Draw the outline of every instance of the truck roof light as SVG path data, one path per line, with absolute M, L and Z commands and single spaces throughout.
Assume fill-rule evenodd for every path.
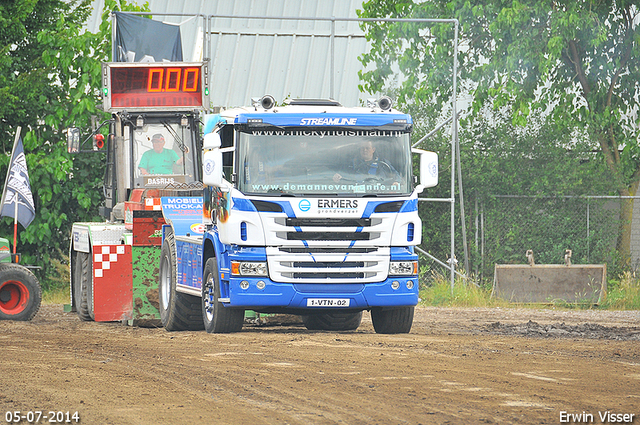
M 265 109 L 270 109 L 274 107 L 276 102 L 275 101 L 274 97 L 270 95 L 266 95 L 261 98 L 261 106 Z
M 375 109 L 373 108 L 379 107 L 381 110 L 386 111 L 390 110 L 392 108 L 393 102 L 391 98 L 387 96 L 382 96 L 380 99 L 368 98 L 366 102 L 368 108 Z
M 275 106 L 276 102 L 273 96 L 269 95 L 265 95 L 261 98 L 251 98 L 252 106 L 257 110 L 258 107 L 261 107 L 266 110 L 273 108 Z
M 387 96 L 383 96 L 377 101 L 378 105 L 382 110 L 386 111 L 391 109 L 393 104 L 393 102 L 391 98 Z

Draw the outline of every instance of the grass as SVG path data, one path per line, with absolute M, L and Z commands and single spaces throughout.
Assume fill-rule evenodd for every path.
M 491 286 L 481 285 L 479 286 L 467 279 L 456 278 L 454 282 L 454 286 L 452 291 L 449 277 L 438 274 L 433 274 L 427 279 L 429 283 L 421 284 L 420 295 L 421 300 L 420 305 L 430 306 L 463 307 L 502 307 L 511 305 L 508 302 L 491 296 Z
M 492 284 L 477 285 L 466 279 L 457 278 L 454 282 L 454 288 L 452 294 L 449 276 L 433 273 L 422 273 L 420 289 L 420 305 L 427 306 L 460 307 L 515 307 L 522 306 L 522 304 L 513 303 L 491 296 Z M 640 278 L 629 272 L 625 272 L 618 280 L 613 279 L 608 281 L 608 291 L 604 301 L 597 305 L 590 303 L 576 303 L 556 302 L 550 304 L 555 307 L 578 309 L 593 308 L 611 310 L 640 310 Z M 56 275 L 49 278 L 43 286 L 43 297 L 42 302 L 46 304 L 66 304 L 70 303 L 68 261 L 63 260 L 54 264 Z
M 640 279 L 630 272 L 625 272 L 619 280 L 610 280 L 608 283 L 608 288 L 607 295 L 602 305 L 603 308 L 614 310 L 640 310 Z
M 478 286 L 468 279 L 456 278 L 454 282 L 454 287 L 452 292 L 449 276 L 431 273 L 431 276 L 422 275 L 420 289 L 420 305 L 427 306 L 456 307 L 521 307 L 527 304 L 513 303 L 492 296 L 492 284 L 486 284 Z M 599 304 L 588 302 L 569 303 L 562 301 L 550 302 L 549 306 L 557 308 L 578 309 L 625 310 L 640 310 L 640 278 L 626 272 L 619 280 L 609 280 L 608 285 L 608 291 L 604 300 Z
M 53 272 L 48 275 L 45 279 L 40 279 L 43 292 L 42 297 L 42 304 L 68 304 L 70 301 L 70 293 L 69 288 L 70 278 L 69 263 L 68 256 L 62 255 L 61 254 L 62 260 L 52 259 Z
M 42 298 L 42 304 L 70 304 L 70 294 L 68 286 L 63 288 L 61 287 L 54 287 L 43 291 Z

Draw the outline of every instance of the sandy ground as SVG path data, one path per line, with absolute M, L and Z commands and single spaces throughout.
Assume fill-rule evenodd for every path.
M 270 324 L 247 324 L 241 333 L 220 335 L 197 332 L 167 332 L 163 329 L 130 327 L 115 323 L 82 322 L 72 313 L 64 313 L 61 305 L 44 305 L 32 322 L 0 322 L 0 425 L 19 411 L 23 414 L 41 412 L 48 422 L 76 412 L 81 424 L 483 424 L 492 423 L 547 424 L 568 423 L 571 415 L 588 415 L 572 423 L 603 423 L 600 417 L 608 412 L 640 424 L 640 311 L 626 312 L 505 309 L 418 308 L 410 335 L 375 335 L 368 313 L 357 332 L 309 332 L 298 321 L 286 316 L 270 318 Z

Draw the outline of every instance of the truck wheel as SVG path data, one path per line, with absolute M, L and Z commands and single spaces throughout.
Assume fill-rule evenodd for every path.
M 412 325 L 414 313 L 414 306 L 409 307 L 403 307 L 390 309 L 374 308 L 371 311 L 371 316 L 375 333 L 386 334 L 409 333 Z
M 176 291 L 176 255 L 175 250 L 174 237 L 172 232 L 168 232 L 162 247 L 161 254 L 159 278 L 159 307 L 162 324 L 167 331 L 196 330 L 201 330 L 203 326 L 200 301 L 197 297 L 182 293 Z
M 90 253 L 81 252 L 77 252 L 74 270 L 74 305 L 79 318 L 83 321 L 89 321 L 93 320 L 90 310 L 90 306 L 92 301 L 92 270 L 91 257 Z
M 362 311 L 355 313 L 332 313 L 309 315 L 302 316 L 303 323 L 308 330 L 324 330 L 331 331 L 354 330 L 360 326 L 362 318 Z
M 205 265 L 202 290 L 202 315 L 204 319 L 205 330 L 209 333 L 224 333 L 237 332 L 241 330 L 244 322 L 244 309 L 228 308 L 218 301 L 221 296 L 217 263 L 215 258 L 209 258 Z
M 42 293 L 40 285 L 34 274 L 26 268 L 17 264 L 3 264 L 0 268 L 0 319 L 8 320 L 25 321 L 31 320 L 35 316 L 39 309 L 41 304 Z

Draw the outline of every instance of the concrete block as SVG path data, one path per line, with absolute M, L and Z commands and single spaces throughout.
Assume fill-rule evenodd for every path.
M 494 278 L 494 295 L 512 302 L 537 303 L 545 303 L 562 300 L 571 303 L 585 301 L 600 302 L 606 294 L 606 265 L 558 265 L 554 264 L 546 265 L 502 265 L 496 264 Z

